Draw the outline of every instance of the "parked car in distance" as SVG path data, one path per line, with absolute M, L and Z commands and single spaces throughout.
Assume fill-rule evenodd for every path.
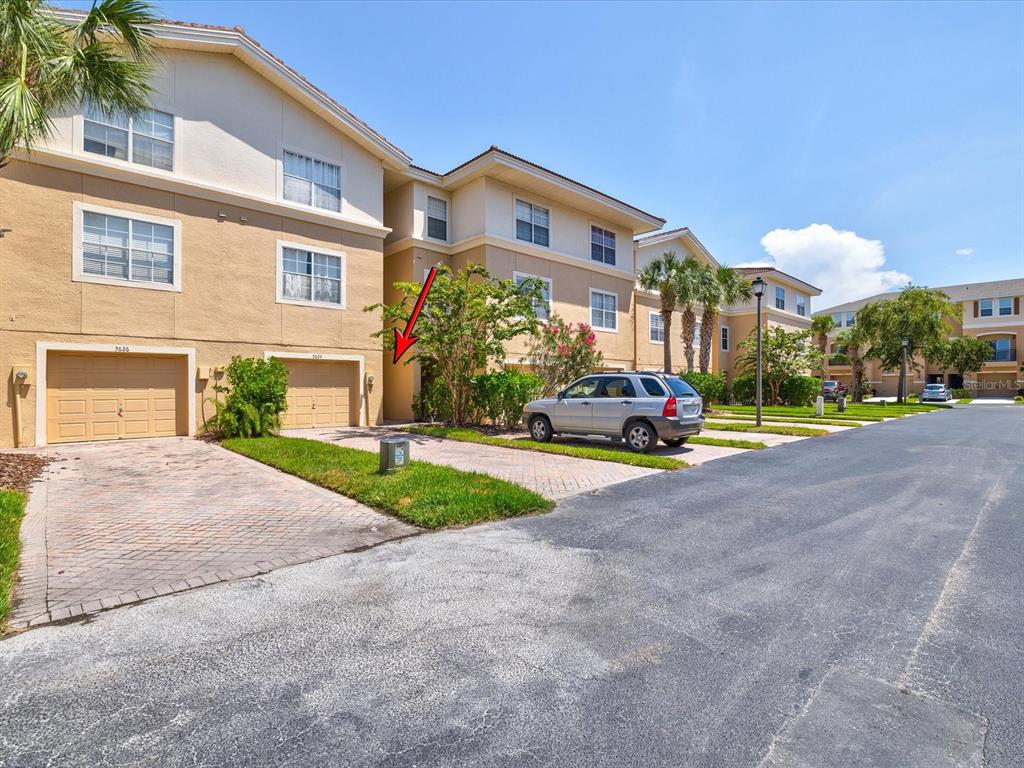
M 822 395 L 825 400 L 833 399 L 838 400 L 839 397 L 847 395 L 848 389 L 846 385 L 834 380 L 824 380 L 822 387 Z
M 659 439 L 672 448 L 681 445 L 691 436 L 699 434 L 704 424 L 701 397 L 689 384 L 676 375 L 652 372 L 625 371 L 587 375 L 574 381 L 554 397 L 535 400 L 526 405 L 523 418 L 532 438 L 547 443 L 556 433 L 583 436 L 601 436 L 624 439 L 632 451 L 645 453 L 654 448 Z
M 926 384 L 919 398 L 919 402 L 932 401 L 948 401 L 952 399 L 952 392 L 942 384 L 934 383 L 936 384 Z

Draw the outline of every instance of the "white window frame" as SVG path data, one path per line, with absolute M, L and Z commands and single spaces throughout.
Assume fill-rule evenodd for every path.
M 832 318 L 836 328 L 842 327 L 843 323 L 843 317 L 844 317 L 842 312 L 832 313 Z
M 613 268 L 617 267 L 619 239 L 615 231 L 600 223 L 594 221 L 590 221 L 588 231 L 588 256 L 591 262 Z M 593 258 L 592 248 L 593 244 L 593 229 L 595 228 L 612 235 L 615 242 L 615 246 L 613 250 L 613 262 L 599 261 Z
M 786 311 L 786 292 L 784 286 L 774 286 L 775 309 L 781 311 Z M 782 306 L 778 306 L 781 298 Z M 782 294 L 780 298 L 779 294 L 780 290 Z
M 989 298 L 987 299 L 979 299 L 979 310 L 978 317 L 991 317 L 995 316 L 996 305 L 993 299 Z M 985 310 L 985 302 L 988 302 L 988 315 L 984 314 Z
M 427 200 L 426 207 L 424 211 L 425 225 L 425 229 L 424 234 L 426 239 L 446 243 L 450 242 L 450 201 L 444 198 L 434 196 L 427 194 Z M 430 228 L 430 219 L 435 217 L 430 217 L 430 203 L 431 199 L 445 204 L 445 231 L 446 235 L 443 239 L 434 237 L 429 234 Z
M 343 215 L 345 204 L 344 192 L 345 188 L 345 181 L 344 166 L 340 160 L 332 158 L 292 145 L 280 144 L 277 161 L 278 166 L 277 185 L 278 199 L 285 204 L 304 210 L 310 210 L 322 212 L 328 215 Z M 332 209 L 319 207 L 314 204 L 315 198 L 315 182 L 311 181 L 311 200 L 309 204 L 288 200 L 284 195 L 285 160 L 284 156 L 286 152 L 304 157 L 315 162 L 319 162 L 337 167 L 339 179 L 339 209 L 336 211 Z
M 327 249 L 319 246 L 310 244 L 278 240 L 276 251 L 276 303 L 336 310 L 345 310 L 347 305 L 347 258 L 344 252 Z M 339 258 L 341 269 L 340 304 L 310 300 L 302 300 L 284 296 L 283 292 L 284 280 L 283 260 L 285 247 Z
M 997 316 L 1004 317 L 1013 315 L 1013 308 L 1014 306 L 1013 297 L 999 297 L 994 308 Z M 1002 310 L 1004 301 L 1007 302 L 1008 310 L 1005 314 Z
M 552 247 L 553 220 L 552 209 L 550 205 L 542 204 L 520 195 L 513 195 L 512 218 L 512 240 L 518 243 L 527 243 L 536 247 L 548 249 Z M 533 233 L 531 228 L 531 240 L 523 240 L 518 237 L 517 217 L 517 204 L 521 202 L 534 208 L 540 208 L 545 209 L 548 213 L 548 245 L 538 244 L 532 239 Z M 532 221 L 532 213 L 531 216 L 531 227 L 535 226 Z
M 150 109 L 172 116 L 174 138 L 171 144 L 172 149 L 171 158 L 171 169 L 165 169 L 134 161 L 133 157 L 134 141 L 134 117 L 128 117 L 128 129 L 121 129 L 111 125 L 117 130 L 127 130 L 128 136 L 127 158 L 124 160 L 85 150 L 85 122 L 101 122 L 86 118 L 84 104 L 79 114 L 74 117 L 78 128 L 78 137 L 75 142 L 75 152 L 90 158 L 95 158 L 101 161 L 119 166 L 124 165 L 130 165 L 160 174 L 172 175 L 179 168 L 181 145 L 181 122 L 179 116 L 160 104 L 151 104 Z
M 92 283 L 138 289 L 182 292 L 182 260 L 181 221 L 148 215 L 126 210 L 94 205 L 75 201 L 73 205 L 72 282 Z M 171 284 L 127 280 L 86 273 L 84 270 L 83 247 L 84 212 L 130 219 L 141 222 L 171 227 L 173 231 L 173 270 Z
M 513 271 L 513 282 L 517 283 L 519 279 L 524 279 L 533 278 L 541 281 L 547 284 L 548 291 L 547 312 L 548 316 L 545 318 L 537 318 L 543 322 L 549 322 L 553 309 L 553 282 L 551 278 L 529 273 Z
M 807 304 L 806 297 L 801 294 L 797 294 L 795 303 L 797 315 L 805 317 L 807 316 Z
M 651 310 L 649 313 L 649 322 L 648 326 L 649 330 L 649 342 L 656 345 L 663 346 L 665 342 L 664 338 L 665 332 L 663 318 L 660 312 Z M 655 318 L 659 318 L 662 322 L 660 330 L 661 330 L 662 339 L 660 340 L 653 339 L 654 323 Z
M 600 332 L 611 333 L 618 333 L 619 329 L 618 322 L 618 315 L 619 311 L 618 304 L 618 294 L 613 292 L 591 288 L 589 290 L 589 319 L 592 330 Z M 613 314 L 615 322 L 614 328 L 602 327 L 595 325 L 593 321 L 594 317 L 594 298 L 595 294 L 612 297 L 615 302 L 615 309 Z
M 720 327 L 720 351 L 729 351 L 730 335 L 729 327 L 724 325 Z

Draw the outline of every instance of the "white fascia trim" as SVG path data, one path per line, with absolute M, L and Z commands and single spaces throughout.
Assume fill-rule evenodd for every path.
M 692 243 L 711 264 L 718 268 L 721 265 L 704 245 L 693 233 L 688 227 L 681 230 L 673 231 L 662 234 L 657 234 L 638 240 L 634 239 L 634 244 L 639 248 L 645 249 L 649 247 L 661 244 L 676 239 L 688 241 Z
M 98 155 L 85 156 L 47 148 L 35 148 L 30 154 L 20 148 L 13 153 L 17 159 L 32 163 L 86 174 L 174 193 L 187 195 L 238 207 L 334 227 L 340 229 L 382 238 L 391 232 L 390 228 L 358 221 L 336 213 L 283 201 L 250 195 L 216 186 L 171 176 L 164 172 L 103 158 Z
M 366 400 L 365 383 L 365 356 L 349 354 L 311 353 L 288 351 L 265 350 L 264 359 L 276 358 L 282 360 L 330 361 L 339 362 L 355 362 L 358 366 L 359 392 L 359 426 L 366 426 L 365 405 Z
M 332 250 L 316 246 L 302 243 L 280 240 L 276 240 L 276 303 L 335 310 L 345 310 L 347 306 L 347 258 L 345 252 Z M 312 300 L 308 301 L 283 297 L 283 251 L 285 247 L 339 258 L 341 262 L 341 304 L 336 304 Z
M 152 346 L 129 344 L 116 344 L 36 341 L 36 446 L 42 447 L 47 445 L 46 421 L 47 387 L 47 352 L 52 351 L 68 351 L 110 353 L 129 356 L 163 355 L 186 356 L 186 369 L 187 422 L 188 436 L 195 436 L 196 394 L 194 387 L 196 364 L 196 352 L 194 347 Z
M 93 283 L 126 288 L 178 292 L 182 291 L 182 241 L 180 220 L 158 217 L 127 210 L 95 205 L 74 200 L 73 209 L 72 256 L 73 260 L 72 281 Z M 100 214 L 171 227 L 173 231 L 173 269 L 172 284 L 167 284 L 126 280 L 96 275 L 85 274 L 83 262 L 83 229 L 85 212 Z

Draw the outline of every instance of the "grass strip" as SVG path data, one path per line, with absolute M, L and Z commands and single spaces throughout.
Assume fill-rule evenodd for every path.
M 957 400 L 958 405 L 959 404 L 968 404 L 972 402 L 974 398 L 961 398 Z
M 19 561 L 20 541 L 19 534 L 20 524 L 24 514 L 25 496 L 17 491 L 0 490 L 0 625 L 4 621 L 10 609 L 13 586 Z
M 403 428 L 403 431 L 426 436 L 513 449 L 526 450 L 572 457 L 619 463 L 646 468 L 666 470 L 676 470 L 689 466 L 683 461 L 670 457 L 633 453 L 620 449 L 557 443 L 545 443 L 527 439 L 513 439 L 488 435 L 470 428 L 435 426 L 415 426 Z
M 730 439 L 698 436 L 694 436 L 687 439 L 687 444 L 694 444 L 755 450 L 763 449 L 767 447 L 765 443 L 739 439 Z
M 801 424 L 817 424 L 855 428 L 862 426 L 857 420 L 849 419 L 829 419 L 822 417 L 795 417 L 764 415 L 762 420 L 782 424 L 793 422 Z M 721 411 L 712 411 L 710 415 L 732 420 L 751 421 L 756 420 L 756 415 L 740 414 Z M 871 422 L 880 421 L 880 419 L 864 419 Z
M 349 448 L 319 441 L 287 437 L 265 437 L 261 438 L 224 440 L 223 447 L 356 500 L 375 509 L 389 513 L 422 528 L 443 528 L 513 517 L 551 510 L 553 502 L 523 487 L 486 475 L 413 460 L 406 467 L 391 474 L 383 475 L 378 472 L 379 457 L 376 453 Z
M 830 434 L 827 430 L 796 426 L 780 425 L 776 426 L 768 425 L 759 426 L 719 422 L 705 421 L 704 428 L 713 430 L 739 432 L 771 434 L 806 437 L 818 436 Z

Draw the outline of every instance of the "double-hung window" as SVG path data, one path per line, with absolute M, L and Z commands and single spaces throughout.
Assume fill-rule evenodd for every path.
M 990 341 L 992 352 L 989 358 L 990 361 L 994 361 L 1005 362 L 1014 360 L 1013 350 L 1010 338 L 1000 338 Z
M 651 343 L 660 344 L 664 344 L 665 339 L 664 322 L 663 316 L 660 313 L 654 312 L 649 313 L 649 339 Z
M 833 313 L 832 317 L 835 327 L 842 327 L 843 317 L 842 313 Z
M 979 317 L 989 317 L 993 316 L 993 299 L 982 299 L 979 303 Z
M 722 326 L 720 329 L 720 347 L 721 351 L 729 351 L 729 328 L 726 326 Z
M 340 308 L 344 308 L 345 302 L 344 271 L 344 258 L 342 254 L 321 252 L 292 245 L 282 245 L 280 249 L 280 290 L 279 299 L 286 303 L 298 303 Z
M 548 247 L 550 239 L 550 210 L 518 199 L 515 203 L 516 217 L 516 239 L 542 246 Z
M 802 316 L 806 316 L 807 312 L 806 305 L 806 298 L 802 295 L 797 295 L 796 300 L 796 310 L 798 315 Z
M 1013 301 L 1011 297 L 1003 297 L 998 299 L 998 314 L 1001 316 L 1005 316 L 1013 314 Z
M 177 285 L 175 270 L 175 227 L 171 225 L 82 209 L 81 215 L 81 243 L 78 255 L 80 261 L 76 266 L 77 279 L 93 282 L 139 284 L 144 287 L 173 288 Z
M 851 311 L 846 313 L 846 327 L 854 327 L 856 320 L 856 313 Z
M 447 241 L 448 237 L 448 206 L 447 201 L 440 199 L 428 196 L 427 201 L 427 234 L 430 238 L 443 241 Z
M 609 331 L 617 331 L 617 294 L 591 289 L 590 293 L 591 315 L 591 324 L 593 328 Z
M 534 311 L 537 319 L 543 321 L 547 321 L 550 315 L 551 297 L 551 293 L 552 283 L 551 279 L 523 273 L 514 272 L 514 281 L 516 285 L 520 285 L 525 281 L 532 278 L 541 282 L 541 301 L 534 301 Z
M 84 109 L 84 130 L 83 149 L 87 152 L 126 161 L 130 158 L 133 163 L 169 171 L 173 169 L 174 141 L 174 119 L 171 114 L 153 109 L 147 109 L 132 117 L 114 113 L 108 115 L 88 103 Z
M 785 289 L 780 286 L 775 286 L 775 307 L 780 310 L 785 310 Z
M 283 160 L 283 196 L 285 200 L 309 206 L 337 212 L 341 212 L 341 183 L 339 166 L 285 150 Z
M 591 225 L 591 254 L 592 260 L 606 264 L 615 265 L 616 261 L 616 239 L 614 233 L 599 227 Z

